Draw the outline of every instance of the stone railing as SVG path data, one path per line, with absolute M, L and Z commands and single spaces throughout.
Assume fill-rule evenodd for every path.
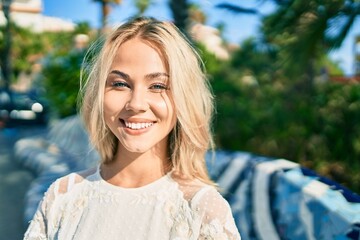
M 207 158 L 210 174 L 219 185 L 223 195 L 230 203 L 236 223 L 244 240 L 249 239 L 349 239 L 360 239 L 360 197 L 354 193 L 342 187 L 291 161 L 259 156 L 245 152 L 236 152 L 216 151 L 214 157 L 210 153 Z M 88 141 L 88 137 L 78 117 L 74 116 L 58 122 L 50 127 L 48 133 L 42 137 L 22 139 L 17 142 L 14 149 L 16 158 L 23 166 L 32 170 L 37 176 L 27 193 L 27 200 L 25 208 L 25 223 L 31 219 L 43 194 L 52 182 L 59 177 L 74 171 L 82 170 L 97 164 L 98 155 L 91 147 Z

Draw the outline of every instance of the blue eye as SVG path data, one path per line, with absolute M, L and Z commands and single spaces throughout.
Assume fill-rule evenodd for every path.
M 157 83 L 152 85 L 151 85 L 149 89 L 155 92 L 160 92 L 164 90 L 168 90 L 168 87 L 164 84 Z
M 112 88 L 113 87 L 120 88 L 128 88 L 130 87 L 129 84 L 123 81 L 115 81 L 111 83 Z

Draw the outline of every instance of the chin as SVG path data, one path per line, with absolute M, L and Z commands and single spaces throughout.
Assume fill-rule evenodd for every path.
M 132 153 L 144 153 L 150 150 L 150 149 L 146 147 L 132 146 L 124 146 L 125 150 Z

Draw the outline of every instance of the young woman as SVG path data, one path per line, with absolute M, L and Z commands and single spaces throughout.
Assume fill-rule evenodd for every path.
M 106 40 L 88 75 L 87 80 L 82 89 L 83 98 L 81 112 L 91 140 L 101 156 L 101 161 L 97 168 L 79 173 L 74 173 L 57 180 L 48 190 L 25 235 L 25 239 L 155 239 L 240 239 L 229 205 L 218 192 L 209 178 L 205 163 L 205 153 L 212 144 L 210 125 L 213 108 L 212 99 L 202 67 L 200 58 L 185 38 L 173 24 L 150 18 L 137 18 L 122 25 L 111 33 Z

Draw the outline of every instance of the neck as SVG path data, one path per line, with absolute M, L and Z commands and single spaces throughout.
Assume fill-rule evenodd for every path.
M 157 154 L 152 151 L 147 152 L 143 153 L 134 153 L 126 151 L 119 146 L 118 151 L 114 158 L 113 162 L 105 165 L 103 164 L 101 168 L 102 169 L 101 173 L 103 178 L 110 183 L 118 186 L 131 188 L 144 186 L 160 178 L 166 174 L 170 169 L 170 161 L 167 154 Z

